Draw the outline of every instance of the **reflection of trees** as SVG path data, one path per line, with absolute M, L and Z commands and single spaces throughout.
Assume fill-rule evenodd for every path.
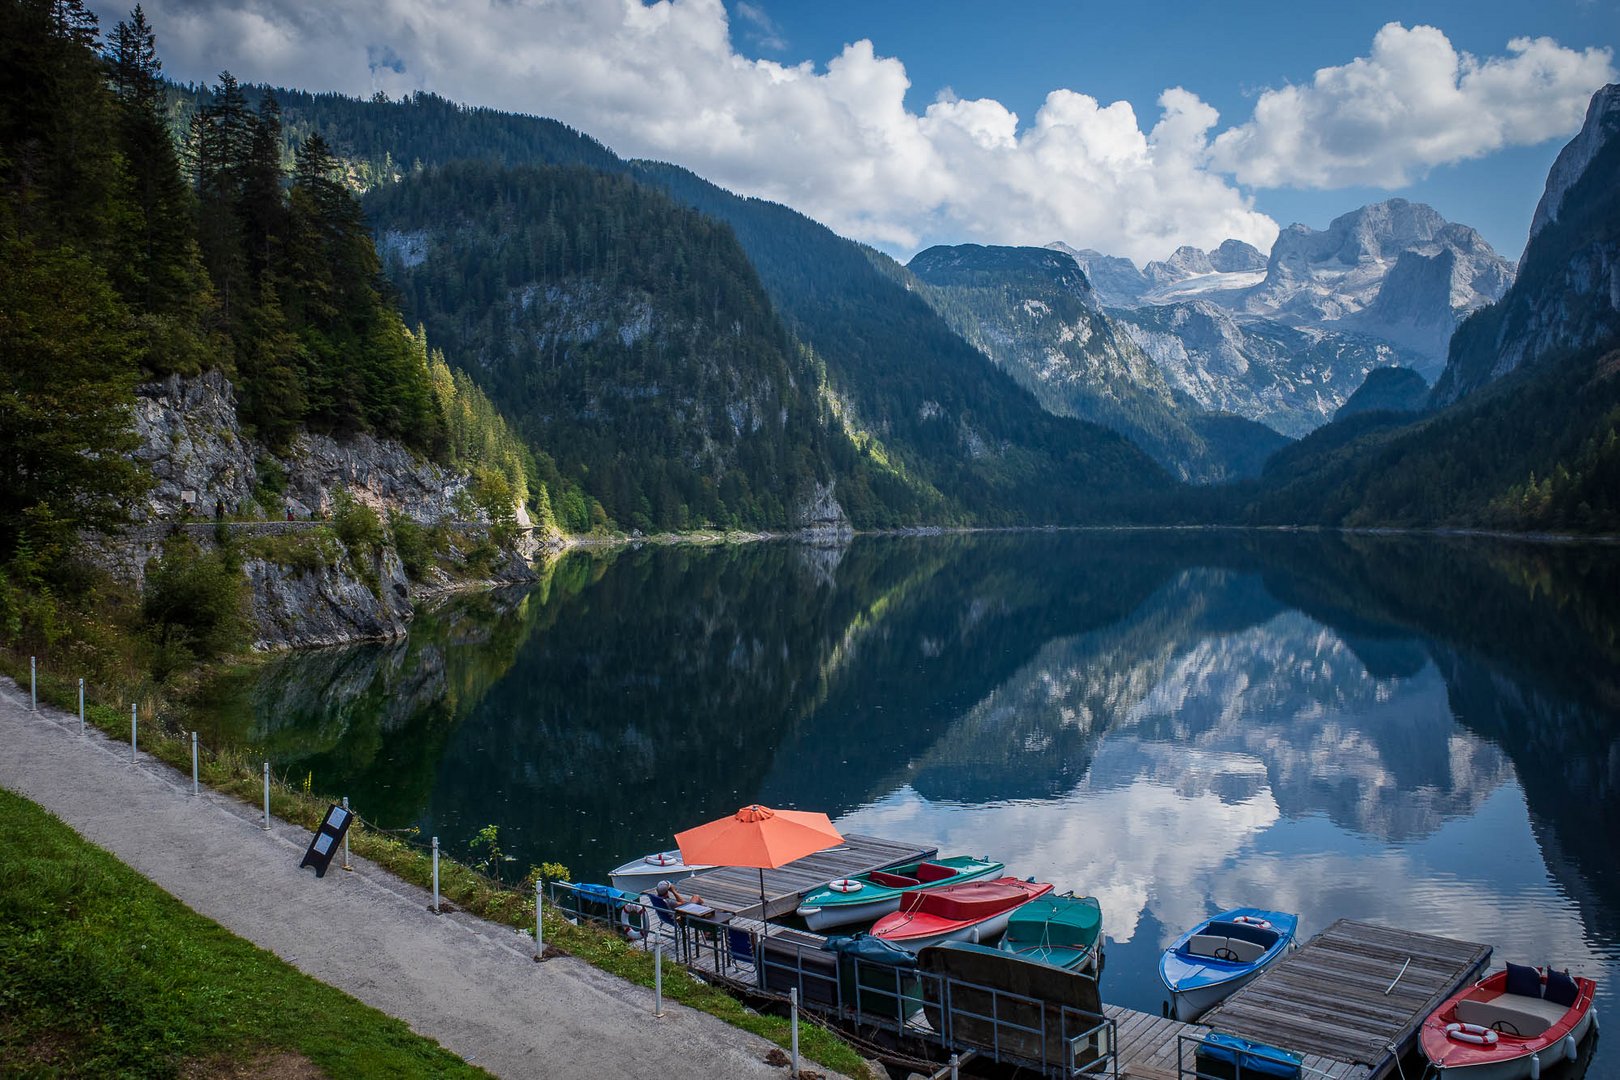
M 1568 549 L 1424 538 L 1176 532 L 992 535 L 861 540 L 844 549 L 772 544 L 712 549 L 662 548 L 563 557 L 528 597 L 469 597 L 421 618 L 406 643 L 295 656 L 268 666 L 238 702 L 236 727 L 293 775 L 312 770 L 316 787 L 350 793 L 371 817 L 427 823 L 456 845 L 492 821 L 524 862 L 553 857 L 587 871 L 668 842 L 671 832 L 754 799 L 840 812 L 908 783 L 929 798 L 961 802 L 1050 798 L 1084 779 L 1100 739 L 1199 749 L 1209 768 L 1179 770 L 1187 755 L 1144 753 L 1139 774 L 1243 804 L 1267 784 L 1284 815 L 1323 813 L 1341 826 L 1391 840 L 1419 836 L 1475 806 L 1507 773 L 1498 746 L 1512 756 L 1554 866 L 1572 892 L 1620 893 L 1597 820 L 1612 828 L 1620 791 L 1615 560 Z M 1458 736 L 1449 711 L 1486 742 Z

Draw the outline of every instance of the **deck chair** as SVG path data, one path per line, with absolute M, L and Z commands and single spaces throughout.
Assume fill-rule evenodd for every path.
M 660 926 L 648 928 L 655 933 L 667 934 L 671 939 L 678 938 L 679 928 L 677 918 L 672 907 L 667 900 L 653 892 L 643 894 L 643 898 L 657 916 Z

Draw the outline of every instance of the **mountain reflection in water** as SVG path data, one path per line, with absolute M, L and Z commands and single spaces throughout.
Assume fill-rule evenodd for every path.
M 826 810 L 846 829 L 933 842 L 1102 899 L 1109 942 L 1106 998 L 1157 1012 L 1156 952 L 1182 929 L 1218 908 L 1246 902 L 1300 912 L 1305 936 L 1346 915 L 1494 943 L 1498 959 L 1566 963 L 1603 981 L 1601 1006 L 1612 1003 L 1620 962 L 1620 549 L 1452 539 L 1142 531 L 868 539 L 832 549 L 777 543 L 716 549 L 664 548 L 564 557 L 531 593 L 464 598 L 421 615 L 408 642 L 284 658 L 221 696 L 214 735 L 266 748 L 281 771 L 350 798 L 368 819 L 438 834 L 452 852 L 492 822 L 520 866 L 558 860 L 588 881 L 628 857 L 669 845 L 671 833 L 753 801 Z

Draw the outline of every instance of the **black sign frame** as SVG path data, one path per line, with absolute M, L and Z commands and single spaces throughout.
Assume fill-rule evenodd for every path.
M 312 840 L 299 868 L 314 867 L 318 878 L 323 878 L 337 850 L 342 843 L 354 816 L 353 812 L 335 803 L 330 806 L 324 819 Z

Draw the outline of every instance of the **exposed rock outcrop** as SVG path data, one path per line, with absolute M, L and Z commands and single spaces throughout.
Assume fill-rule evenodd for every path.
M 469 496 L 470 477 L 418 457 L 401 445 L 362 434 L 346 438 L 304 433 L 278 455 L 246 435 L 237 420 L 234 388 L 218 371 L 191 378 L 175 376 L 138 387 L 133 423 L 141 444 L 135 454 L 157 481 L 137 511 L 138 523 L 121 537 L 96 546 L 92 554 L 101 565 L 140 587 L 147 562 L 159 554 L 166 536 L 180 528 L 205 547 L 215 543 L 214 526 L 206 523 L 219 510 L 234 519 L 257 512 L 270 520 L 228 522 L 225 526 L 248 552 L 242 568 L 249 585 L 255 649 L 271 650 L 403 637 L 411 617 L 413 596 L 486 583 L 514 583 L 535 580 L 529 563 L 538 540 L 527 530 L 496 556 L 490 569 L 470 583 L 431 566 L 426 580 L 413 589 L 398 555 L 390 547 L 375 555 L 349 552 L 318 521 L 330 516 L 340 491 L 384 514 L 396 514 L 423 524 L 454 523 L 460 534 L 452 542 L 452 558 L 462 556 L 456 546 L 478 542 L 490 523 Z M 276 477 L 284 490 L 270 496 L 261 481 Z M 828 489 L 825 500 L 843 517 Z M 519 524 L 529 524 L 520 506 Z

